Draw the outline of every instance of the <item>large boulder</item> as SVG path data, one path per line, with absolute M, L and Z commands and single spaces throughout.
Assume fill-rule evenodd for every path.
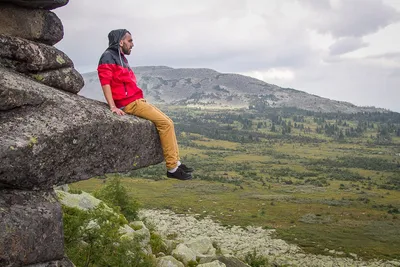
M 172 256 L 180 260 L 186 265 L 188 265 L 189 262 L 196 262 L 196 253 L 185 245 L 183 244 L 179 244 L 172 252 Z
M 184 267 L 184 264 L 181 262 L 180 262 L 173 257 L 171 256 L 166 256 L 158 258 L 157 257 L 156 263 L 157 265 L 155 266 L 160 267 Z
M 143 222 L 139 221 L 135 221 L 130 223 L 130 225 L 124 225 L 124 226 L 120 228 L 120 233 L 122 234 L 121 239 L 131 240 L 135 240 L 139 241 L 142 248 L 144 252 L 148 254 L 152 254 L 152 249 L 150 243 L 150 235 L 151 237 L 150 231 L 144 224 Z M 140 228 L 137 227 L 140 226 Z
M 45 9 L 49 10 L 64 6 L 65 5 L 70 1 L 68 0 L 0 0 L 3 2 L 12 3 L 12 4 L 24 7 L 36 9 Z
M 47 45 L 27 40 L 22 38 L 9 36 L 0 33 L 0 66 L 12 69 L 22 73 L 32 73 L 69 67 L 73 67 L 73 63 L 69 57 L 61 51 L 52 46 Z
M 248 267 L 250 266 L 241 261 L 235 257 L 231 256 L 217 256 L 213 257 L 208 257 L 200 259 L 199 263 L 201 264 L 215 262 L 213 261 L 218 261 L 224 264 L 225 264 L 226 267 Z
M 61 206 L 57 201 L 54 192 L 50 191 L 32 191 L 10 190 L 1 190 L 0 197 L 0 266 L 5 266 L 10 267 L 19 266 L 64 259 L 63 239 L 62 216 Z
M 211 239 L 208 237 L 204 237 L 200 236 L 195 239 L 185 242 L 185 245 L 191 249 L 195 252 L 198 259 L 203 257 L 212 256 L 216 256 L 216 250 L 213 246 Z
M 54 45 L 62 39 L 64 34 L 62 22 L 60 20 L 54 12 L 37 9 L 28 9 L 1 3 L 0 4 L 0 34 L 6 34 L 4 35 L 19 37 L 38 42 L 50 45 Z
M 90 194 L 85 192 L 83 192 L 79 194 L 71 194 L 67 192 L 56 190 L 57 195 L 59 200 L 61 204 L 71 208 L 76 208 L 80 210 L 87 211 L 96 208 L 102 201 L 96 198 Z M 110 210 L 109 209 L 108 206 L 106 209 Z
M 208 263 L 200 264 L 196 266 L 200 267 L 228 267 L 225 264 L 221 262 L 216 260 L 217 261 L 215 261 Z
M 78 93 L 82 89 L 84 85 L 84 81 L 81 75 L 73 68 L 61 68 L 63 69 L 51 70 L 37 73 L 30 75 L 39 82 L 49 86 L 69 92 L 74 93 Z
M 0 137 L 0 188 L 31 189 L 48 189 L 56 185 L 64 184 L 86 179 L 106 173 L 121 172 L 141 168 L 164 161 L 157 130 L 152 122 L 129 115 L 121 116 L 111 113 L 106 104 L 62 91 L 43 85 L 10 70 L 0 67 L 0 111 Z

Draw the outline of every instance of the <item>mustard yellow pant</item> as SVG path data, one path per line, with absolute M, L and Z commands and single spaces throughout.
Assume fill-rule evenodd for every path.
M 173 121 L 166 115 L 156 107 L 149 103 L 144 99 L 139 99 L 127 105 L 123 110 L 125 113 L 130 114 L 152 121 L 155 125 L 158 131 L 165 160 L 167 169 L 172 169 L 176 167 L 179 160 L 179 151 Z

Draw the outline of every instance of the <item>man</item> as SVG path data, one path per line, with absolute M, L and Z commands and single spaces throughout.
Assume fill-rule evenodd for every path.
M 130 114 L 152 121 L 155 125 L 159 134 L 167 169 L 167 177 L 182 180 L 188 180 L 192 178 L 191 173 L 193 169 L 186 166 L 179 161 L 179 152 L 174 127 L 173 121 L 157 108 L 149 103 L 144 99 L 142 90 L 137 85 L 136 78 L 126 59 L 125 55 L 129 55 L 133 46 L 133 41 L 130 32 L 125 29 L 118 29 L 110 32 L 108 36 L 109 42 L 109 46 L 100 59 L 98 67 L 98 73 L 103 92 L 111 112 L 121 115 Z

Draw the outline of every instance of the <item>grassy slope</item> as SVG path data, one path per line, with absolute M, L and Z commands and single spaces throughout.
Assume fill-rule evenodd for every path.
M 279 237 L 302 246 L 305 251 L 315 253 L 326 253 L 325 248 L 357 254 L 364 258 L 400 258 L 400 218 L 395 209 L 400 209 L 400 191 L 379 189 L 379 185 L 385 183 L 388 177 L 400 177 L 399 170 L 369 170 L 360 166 L 334 167 L 317 160 L 330 159 L 335 162 L 344 157 L 348 159 L 353 157 L 374 158 L 395 162 L 400 160 L 395 154 L 400 152 L 400 138 L 394 137 L 391 145 L 372 145 L 368 143 L 371 135 L 377 133 L 371 128 L 361 137 L 352 139 L 344 143 L 314 132 L 307 134 L 297 129 L 292 129 L 291 137 L 301 135 L 316 138 L 322 142 L 297 142 L 290 139 L 264 139 L 246 143 L 212 139 L 198 133 L 180 132 L 179 137 L 182 157 L 196 168 L 195 180 L 183 182 L 165 179 L 163 175 L 165 171 L 162 165 L 155 166 L 133 172 L 122 181 L 131 189 L 130 194 L 137 197 L 145 208 L 167 208 L 178 212 L 212 216 L 223 224 L 236 225 L 256 225 L 276 229 Z M 103 184 L 102 179 L 92 179 L 71 185 L 71 187 L 91 192 Z M 267 133 L 279 136 L 279 133 L 271 133 L 267 127 L 256 130 L 254 126 L 264 118 L 258 116 L 253 121 L 253 127 L 249 132 Z M 310 118 L 306 118 L 305 126 L 315 129 L 317 125 Z M 177 124 L 181 123 L 179 110 L 172 113 Z M 193 117 L 202 116 L 202 111 L 193 111 Z M 236 129 L 240 128 L 240 123 L 234 122 Z M 214 112 L 218 116 L 226 111 Z M 310 219 L 306 214 L 315 214 Z

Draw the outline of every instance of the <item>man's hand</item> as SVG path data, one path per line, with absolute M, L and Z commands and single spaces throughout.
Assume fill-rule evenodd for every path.
M 116 107 L 114 107 L 110 108 L 110 109 L 112 113 L 116 113 L 118 115 L 125 115 L 126 113 L 120 109 Z

